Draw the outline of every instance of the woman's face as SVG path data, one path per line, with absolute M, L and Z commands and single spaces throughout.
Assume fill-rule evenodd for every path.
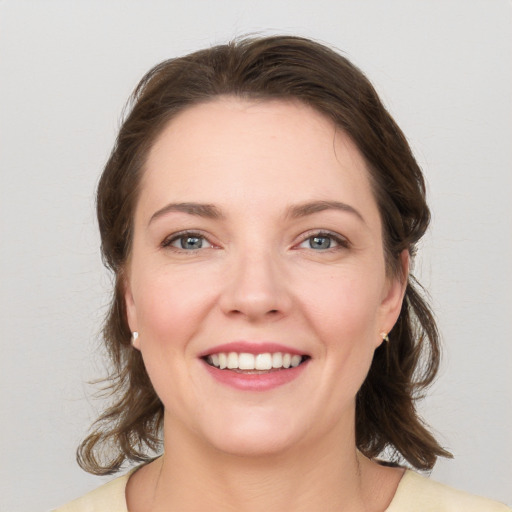
M 356 146 L 324 116 L 300 103 L 277 101 L 260 102 L 223 98 L 185 110 L 168 124 L 149 153 L 135 215 L 133 247 L 127 270 L 126 299 L 130 329 L 140 332 L 136 347 L 141 350 L 150 378 L 165 407 L 165 432 L 179 432 L 226 452 L 238 454 L 276 453 L 292 446 L 304 446 L 329 436 L 353 436 L 356 394 L 366 376 L 376 347 L 383 341 L 380 333 L 390 331 L 398 315 L 403 295 L 402 282 L 386 275 L 379 214 L 364 161 Z

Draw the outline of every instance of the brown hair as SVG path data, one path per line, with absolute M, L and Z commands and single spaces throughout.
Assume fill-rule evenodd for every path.
M 114 272 L 116 281 L 112 303 L 103 331 L 105 342 L 112 361 L 111 375 L 106 379 L 114 401 L 94 424 L 92 433 L 82 442 L 77 453 L 79 464 L 90 473 L 103 474 L 116 472 L 125 460 L 146 462 L 160 448 L 163 409 L 146 372 L 140 353 L 131 347 L 123 293 L 123 272 L 130 250 L 133 233 L 133 217 L 140 181 L 148 151 L 168 121 L 185 108 L 224 95 L 246 98 L 298 100 L 321 112 L 352 138 L 366 160 L 383 224 L 384 249 L 389 273 L 399 273 L 399 255 L 406 248 L 413 256 L 415 246 L 429 224 L 430 214 L 425 199 L 425 186 L 421 171 L 403 134 L 383 105 L 373 87 L 360 70 L 337 52 L 308 39 L 288 36 L 275 36 L 264 38 L 244 39 L 196 52 L 187 56 L 162 62 L 144 76 L 131 97 L 131 110 L 122 125 L 114 147 L 100 180 L 97 193 L 97 212 L 105 265 Z M 358 449 L 370 458 L 391 450 L 393 460 L 404 459 L 415 468 L 431 469 L 438 456 L 451 456 L 437 442 L 416 413 L 415 403 L 421 393 L 434 379 L 439 365 L 439 338 L 433 315 L 410 275 L 399 319 L 389 335 L 390 341 L 377 348 L 368 375 L 356 398 L 356 441 Z

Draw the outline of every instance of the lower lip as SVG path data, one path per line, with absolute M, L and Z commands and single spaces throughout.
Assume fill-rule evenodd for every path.
M 265 391 L 273 389 L 288 383 L 299 377 L 308 364 L 309 359 L 296 367 L 287 369 L 258 374 L 250 374 L 238 373 L 227 369 L 223 370 L 210 365 L 203 361 L 205 367 L 212 377 L 221 383 L 243 391 Z

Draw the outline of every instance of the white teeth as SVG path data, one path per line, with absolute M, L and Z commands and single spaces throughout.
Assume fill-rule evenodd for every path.
M 255 358 L 253 354 L 246 353 L 242 353 L 238 355 L 238 368 L 244 370 L 251 370 L 255 368 Z
M 272 367 L 275 368 L 281 368 L 282 366 L 283 360 L 282 353 L 278 352 L 272 355 Z
M 293 367 L 297 367 L 300 363 L 302 359 L 301 356 L 297 355 L 293 355 L 291 358 L 291 366 Z
M 227 356 L 227 368 L 230 369 L 234 369 L 238 368 L 238 354 L 234 352 L 230 352 Z
M 272 355 L 269 353 L 264 353 L 262 354 L 258 354 L 255 358 L 255 369 L 258 370 L 270 370 L 272 367 Z
M 207 359 L 211 365 L 221 369 L 260 370 L 264 371 L 274 369 L 297 367 L 303 360 L 302 356 L 294 354 L 277 352 L 275 353 L 262 353 L 254 355 L 249 353 L 241 353 L 231 352 L 229 353 L 218 353 L 209 355 Z

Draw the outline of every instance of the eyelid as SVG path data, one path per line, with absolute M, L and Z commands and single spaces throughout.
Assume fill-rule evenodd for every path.
M 202 247 L 201 249 L 206 249 L 210 248 L 215 247 L 215 244 L 210 240 L 208 236 L 200 231 L 196 230 L 183 230 L 181 231 L 175 232 L 167 236 L 160 244 L 161 248 L 169 248 L 178 252 L 183 252 L 192 253 L 200 250 L 200 249 L 192 250 L 194 249 L 187 250 L 180 248 L 172 246 L 172 243 L 182 238 L 189 237 L 195 237 L 200 238 L 206 241 L 211 247 Z
M 315 230 L 310 230 L 300 235 L 300 239 L 298 243 L 293 246 L 297 247 L 304 242 L 313 237 L 326 237 L 330 238 L 335 241 L 337 245 L 335 247 L 324 250 L 323 252 L 339 248 L 348 248 L 352 245 L 348 238 L 338 233 L 329 230 L 321 229 L 313 229 Z
M 170 245 L 181 238 L 188 237 L 196 237 L 205 240 L 210 246 L 200 248 L 205 249 L 218 247 L 215 243 L 211 241 L 209 236 L 199 230 L 189 230 L 185 229 L 171 234 L 164 238 L 160 244 L 161 248 L 171 248 L 176 251 L 190 253 L 199 251 L 200 249 L 193 250 L 193 249 L 187 250 Z M 339 233 L 324 229 L 313 229 L 301 234 L 297 243 L 293 245 L 293 248 L 300 248 L 298 246 L 310 238 L 315 237 L 328 237 L 335 241 L 336 245 L 335 247 L 324 250 L 323 252 L 325 252 L 339 248 L 349 248 L 351 244 L 348 238 Z

